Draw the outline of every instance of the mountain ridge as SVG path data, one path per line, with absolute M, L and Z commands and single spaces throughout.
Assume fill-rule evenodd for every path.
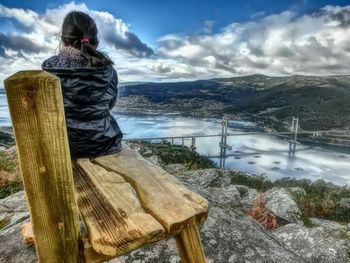
M 231 114 L 263 119 L 276 120 L 281 123 L 289 122 L 294 115 L 301 118 L 301 127 L 305 129 L 318 128 L 322 129 L 341 128 L 350 128 L 350 110 L 348 106 L 350 99 L 350 75 L 313 76 L 305 75 L 295 75 L 283 77 L 274 77 L 258 74 L 245 76 L 226 78 L 215 78 L 204 80 L 178 82 L 156 83 L 152 82 L 120 87 L 120 109 L 137 111 L 137 107 L 141 111 L 150 110 L 179 112 L 196 116 L 219 117 L 225 114 Z M 128 98 L 133 99 L 134 107 L 127 102 Z

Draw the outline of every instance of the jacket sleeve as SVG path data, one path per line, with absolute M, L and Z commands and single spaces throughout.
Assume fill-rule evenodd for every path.
M 113 90 L 113 95 L 111 100 L 109 104 L 109 109 L 111 110 L 115 105 L 117 100 L 118 92 L 118 77 L 117 73 L 114 68 L 113 71 L 113 79 L 111 83 Z

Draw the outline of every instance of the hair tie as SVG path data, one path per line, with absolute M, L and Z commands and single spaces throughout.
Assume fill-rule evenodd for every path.
M 87 38 L 82 38 L 81 40 L 81 44 L 85 43 L 89 43 L 89 39 Z

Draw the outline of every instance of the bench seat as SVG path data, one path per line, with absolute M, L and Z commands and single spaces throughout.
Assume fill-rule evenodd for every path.
M 208 204 L 207 200 L 186 188 L 172 176 L 160 167 L 155 165 L 141 156 L 138 152 L 134 151 L 127 145 L 123 144 L 122 152 L 93 159 L 79 159 L 73 162 L 73 174 L 79 212 L 88 230 L 88 242 L 96 253 L 113 257 L 118 256 L 167 237 L 180 234 L 187 227 L 202 223 L 206 220 L 208 212 Z

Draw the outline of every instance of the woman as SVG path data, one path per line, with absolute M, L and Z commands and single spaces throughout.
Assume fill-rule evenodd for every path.
M 117 74 L 113 67 L 113 62 L 104 54 L 96 50 L 99 42 L 97 37 L 98 31 L 94 20 L 88 15 L 82 12 L 74 11 L 67 14 L 62 25 L 61 46 L 59 54 L 46 59 L 42 64 L 42 68 L 47 71 L 58 76 L 61 81 L 64 103 L 67 128 L 71 154 L 72 159 L 90 157 L 95 157 L 120 152 L 121 148 L 122 133 L 116 121 L 112 116 L 110 111 L 114 106 L 116 102 L 118 90 L 117 89 L 118 79 Z

